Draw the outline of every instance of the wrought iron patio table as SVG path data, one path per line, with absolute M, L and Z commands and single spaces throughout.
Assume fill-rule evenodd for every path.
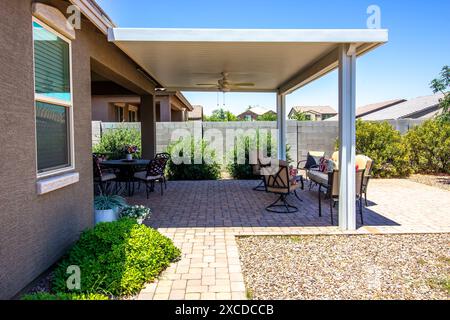
M 134 174 L 135 172 L 146 167 L 149 164 L 150 160 L 140 159 L 133 160 L 131 161 L 123 159 L 124 160 L 106 160 L 101 162 L 101 166 L 105 167 L 110 168 L 118 169 L 119 171 L 117 180 L 120 182 L 124 182 L 125 184 L 126 193 L 130 196 L 133 196 L 134 192 L 134 181 L 135 183 Z

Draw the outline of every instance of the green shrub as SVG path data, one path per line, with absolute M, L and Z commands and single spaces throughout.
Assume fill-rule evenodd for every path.
M 411 156 L 410 157 L 412 166 L 414 171 L 424 173 L 450 173 L 450 122 L 440 120 L 430 120 L 426 121 L 419 126 L 413 128 L 406 134 L 405 139 L 410 149 Z
M 108 130 L 102 135 L 101 140 L 98 144 L 93 147 L 93 152 L 96 153 L 107 154 L 109 157 L 109 159 L 123 159 L 125 154 L 123 148 L 127 145 L 132 145 L 137 146 L 139 151 L 132 156 L 136 158 L 140 158 L 141 154 L 141 134 L 138 129 L 132 128 L 120 127 L 120 128 Z
M 374 162 L 373 170 L 372 174 L 377 177 L 400 177 L 409 175 L 412 171 L 410 164 L 409 153 L 409 149 L 399 131 L 395 130 L 388 122 L 375 122 L 363 121 L 359 119 L 356 123 L 356 153 L 365 155 L 371 158 Z
M 168 146 L 167 151 L 171 156 L 171 157 L 167 164 L 167 175 L 170 180 L 217 180 L 220 176 L 220 170 L 221 168 L 217 161 L 215 151 L 209 147 L 207 141 L 203 139 L 196 142 L 193 138 L 188 137 L 172 143 Z M 194 155 L 197 153 L 202 155 L 202 164 L 194 164 Z M 185 158 L 184 163 L 179 163 L 173 158 Z M 205 156 L 212 160 L 208 162 L 205 161 Z
M 67 292 L 66 282 L 67 276 L 66 271 L 68 266 L 74 265 L 79 266 L 81 274 L 81 288 L 78 293 L 100 293 L 115 296 L 131 295 L 140 291 L 145 283 L 152 280 L 173 261 L 179 257 L 180 253 L 179 249 L 174 246 L 171 240 L 162 235 L 158 231 L 139 224 L 134 219 L 124 218 L 115 222 L 98 224 L 95 228 L 83 232 L 79 240 L 55 269 L 52 290 L 56 292 Z
M 59 293 L 53 294 L 45 292 L 40 292 L 38 293 L 28 294 L 21 297 L 21 300 L 109 300 L 108 296 L 101 294 L 83 294 L 63 293 Z
M 259 150 L 267 151 L 266 157 L 271 157 L 272 151 L 276 149 L 276 143 L 269 132 L 265 135 L 265 139 L 262 138 L 258 129 L 255 137 L 246 136 L 242 136 L 238 138 L 230 158 L 229 164 L 227 166 L 228 173 L 235 179 L 240 179 L 244 180 L 249 179 L 257 179 L 258 177 L 253 174 L 252 164 L 250 164 L 250 153 Z M 243 161 L 238 161 L 238 150 L 244 150 L 245 163 L 237 163 Z M 287 158 L 287 162 L 291 164 L 292 159 L 289 154 L 290 146 L 286 144 Z

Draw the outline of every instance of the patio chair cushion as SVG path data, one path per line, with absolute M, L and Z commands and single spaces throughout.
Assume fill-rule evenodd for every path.
M 117 178 L 115 174 L 113 173 L 103 173 L 100 178 L 101 181 L 103 182 L 115 179 Z
M 162 178 L 162 175 L 151 176 L 147 176 L 147 171 L 142 171 L 134 174 L 134 177 L 141 180 L 147 181 L 156 180 Z
M 318 166 L 320 162 L 320 159 L 323 158 L 325 153 L 324 152 L 316 151 L 309 151 L 307 156 L 307 160 L 304 166 L 305 169 L 310 169 L 311 167 Z
M 308 171 L 308 173 L 307 174 L 309 179 L 319 184 L 326 186 L 328 185 L 328 174 L 326 173 L 314 170 L 315 171 Z

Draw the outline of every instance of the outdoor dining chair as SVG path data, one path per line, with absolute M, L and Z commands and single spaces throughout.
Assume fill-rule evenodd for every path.
M 267 211 L 278 213 L 293 213 L 298 212 L 298 208 L 287 201 L 287 195 L 294 194 L 297 199 L 301 201 L 303 200 L 297 195 L 297 190 L 301 185 L 298 183 L 292 185 L 289 173 L 289 167 L 285 161 L 280 161 L 279 168 L 277 169 L 275 174 L 270 174 L 266 172 L 267 174 L 263 175 L 265 183 L 265 187 L 267 192 L 272 193 L 279 195 L 276 201 L 266 207 Z M 267 171 L 272 169 L 273 168 L 268 168 Z
M 163 174 L 164 166 L 163 168 L 162 162 L 156 159 L 152 159 L 148 164 L 145 171 L 136 172 L 133 177 L 140 182 L 142 181 L 146 187 L 146 192 L 147 200 L 149 197 L 149 193 L 154 190 L 155 186 L 155 182 L 159 182 L 161 189 L 161 197 L 163 194 L 163 189 L 164 191 L 163 185 L 164 181 Z
M 98 183 L 100 194 L 104 194 L 108 192 L 111 186 L 111 183 L 114 182 L 115 184 L 115 192 L 117 195 L 118 191 L 118 186 L 117 177 L 115 173 L 110 170 L 106 170 L 102 168 L 101 163 L 99 157 L 95 154 L 93 154 L 94 179 L 94 183 Z
M 155 159 L 155 160 L 160 162 L 162 169 L 162 177 L 165 188 L 166 190 L 167 188 L 167 180 L 165 174 L 167 164 L 170 159 L 170 154 L 165 152 L 161 153 L 156 154 Z
M 339 170 L 334 170 L 328 173 L 329 178 L 328 179 L 327 194 L 327 198 L 329 201 L 331 222 L 332 226 L 334 224 L 333 219 L 333 208 L 339 199 Z M 358 206 L 361 219 L 361 224 L 364 224 L 363 215 L 362 192 L 362 184 L 365 168 L 356 170 L 356 188 L 355 186 L 356 199 Z M 323 215 L 322 214 L 321 199 L 321 185 L 319 185 L 319 216 Z

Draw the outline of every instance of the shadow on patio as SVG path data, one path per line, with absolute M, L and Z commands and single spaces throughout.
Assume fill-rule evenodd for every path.
M 161 197 L 158 184 L 155 192 L 151 193 L 148 201 L 142 188 L 129 201 L 135 204 L 145 204 L 152 209 L 152 216 L 147 224 L 152 227 L 161 228 L 210 227 L 294 227 L 331 226 L 328 200 L 322 200 L 323 208 L 323 215 L 319 218 L 318 211 L 318 203 L 317 190 L 308 191 L 305 185 L 305 190 L 298 192 L 304 202 L 299 202 L 294 196 L 289 197 L 289 201 L 300 209 L 297 213 L 285 214 L 266 212 L 265 207 L 276 199 L 277 195 L 251 190 L 257 185 L 258 181 L 230 180 L 221 180 L 217 181 L 168 181 L 168 188 Z M 372 202 L 364 210 L 364 226 L 398 226 L 398 223 L 380 214 L 373 209 L 377 205 Z M 337 208 L 333 209 L 334 222 L 336 226 L 337 216 Z M 357 223 L 360 228 L 360 217 L 357 213 Z

